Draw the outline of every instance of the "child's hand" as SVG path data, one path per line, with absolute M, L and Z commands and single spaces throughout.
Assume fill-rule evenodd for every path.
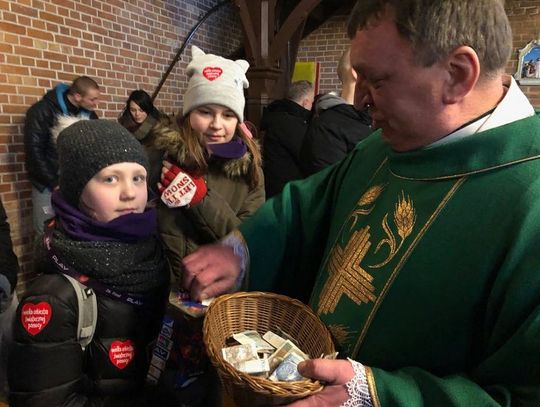
M 228 292 L 234 288 L 240 274 L 240 260 L 234 253 L 233 248 L 219 244 L 201 246 L 201 247 L 191 254 L 185 257 L 182 261 L 185 268 L 183 278 L 183 287 L 190 292 L 192 298 L 201 301 Z
M 202 177 L 196 177 L 192 176 L 179 167 L 167 161 L 163 161 L 163 166 L 161 176 L 161 182 L 157 184 L 161 195 L 161 199 L 168 207 L 172 208 L 195 205 L 203 199 L 207 192 L 206 183 Z

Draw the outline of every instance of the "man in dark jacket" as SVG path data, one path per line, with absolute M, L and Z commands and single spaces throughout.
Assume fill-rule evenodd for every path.
M 372 131 L 370 127 L 371 119 L 366 110 L 362 111 L 356 110 L 353 105 L 354 99 L 354 90 L 356 82 L 356 74 L 350 63 L 350 48 L 343 53 L 338 64 L 337 70 L 338 76 L 342 84 L 341 97 L 332 93 L 319 97 L 315 103 L 313 116 L 307 130 L 301 150 L 301 165 L 305 176 L 310 175 L 342 159 L 363 139 Z
M 263 140 L 263 162 L 266 196 L 268 198 L 280 192 L 285 184 L 292 180 L 304 178 L 300 166 L 300 150 L 307 127 L 314 96 L 314 89 L 312 84 L 308 81 L 303 80 L 291 83 L 286 98 L 274 101 L 268 106 L 264 110 L 261 122 L 261 129 L 264 133 Z
M 9 225 L 7 221 L 7 216 L 1 201 L 0 202 L 0 396 L 6 392 L 6 372 L 7 352 L 8 344 L 11 338 L 11 325 L 16 305 L 16 299 L 13 294 L 17 283 L 17 277 L 19 269 L 18 265 L 17 258 L 13 251 Z
M 50 131 L 56 124 L 58 115 L 85 116 L 91 119 L 98 119 L 94 111 L 97 107 L 100 95 L 99 86 L 94 80 L 86 76 L 82 76 L 75 79 L 70 86 L 62 83 L 47 92 L 43 98 L 30 107 L 26 114 L 24 130 L 24 139 L 26 156 L 25 161 L 30 180 L 33 186 L 32 190 L 33 216 L 34 228 L 36 232 L 42 232 L 44 221 L 54 215 L 51 208 L 50 199 L 51 192 L 58 185 L 58 168 L 56 147 Z

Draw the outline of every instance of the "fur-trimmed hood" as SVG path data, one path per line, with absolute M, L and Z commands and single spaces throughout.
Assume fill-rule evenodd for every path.
M 156 149 L 165 153 L 177 163 L 181 167 L 189 160 L 188 157 L 192 154 L 189 150 L 185 140 L 186 136 L 172 118 L 166 118 L 159 121 L 152 129 L 153 144 Z M 249 173 L 250 167 L 252 163 L 252 155 L 248 150 L 243 156 L 237 159 L 212 158 L 209 154 L 207 160 L 209 168 L 214 168 L 222 172 L 229 178 L 246 177 Z M 206 145 L 200 145 L 204 150 L 208 150 Z
M 63 130 L 75 123 L 82 120 L 88 120 L 90 119 L 86 116 L 81 115 L 75 116 L 58 115 L 54 127 L 52 127 L 50 131 L 53 140 L 55 144 L 58 137 L 62 130 Z

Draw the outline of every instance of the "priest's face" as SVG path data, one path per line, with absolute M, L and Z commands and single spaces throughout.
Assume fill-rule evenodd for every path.
M 351 43 L 351 62 L 358 75 L 357 89 L 363 89 L 364 98 L 357 97 L 356 100 L 369 104 L 373 127 L 382 129 L 382 138 L 396 151 L 400 152 L 413 150 L 429 144 L 444 136 L 444 107 L 442 95 L 445 72 L 442 62 L 426 67 L 417 63 L 410 43 L 399 34 L 393 20 L 393 12 L 388 10 L 380 18 L 357 32 Z

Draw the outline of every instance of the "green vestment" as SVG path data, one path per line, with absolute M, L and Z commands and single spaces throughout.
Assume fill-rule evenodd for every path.
M 307 301 L 328 327 L 342 353 L 366 365 L 371 394 L 376 406 L 540 406 L 540 116 L 534 116 L 446 144 L 405 153 L 395 153 L 383 142 L 378 131 L 363 142 L 343 161 L 305 180 L 288 184 L 282 195 L 269 201 L 239 228 L 250 251 L 249 290 L 275 291 Z

